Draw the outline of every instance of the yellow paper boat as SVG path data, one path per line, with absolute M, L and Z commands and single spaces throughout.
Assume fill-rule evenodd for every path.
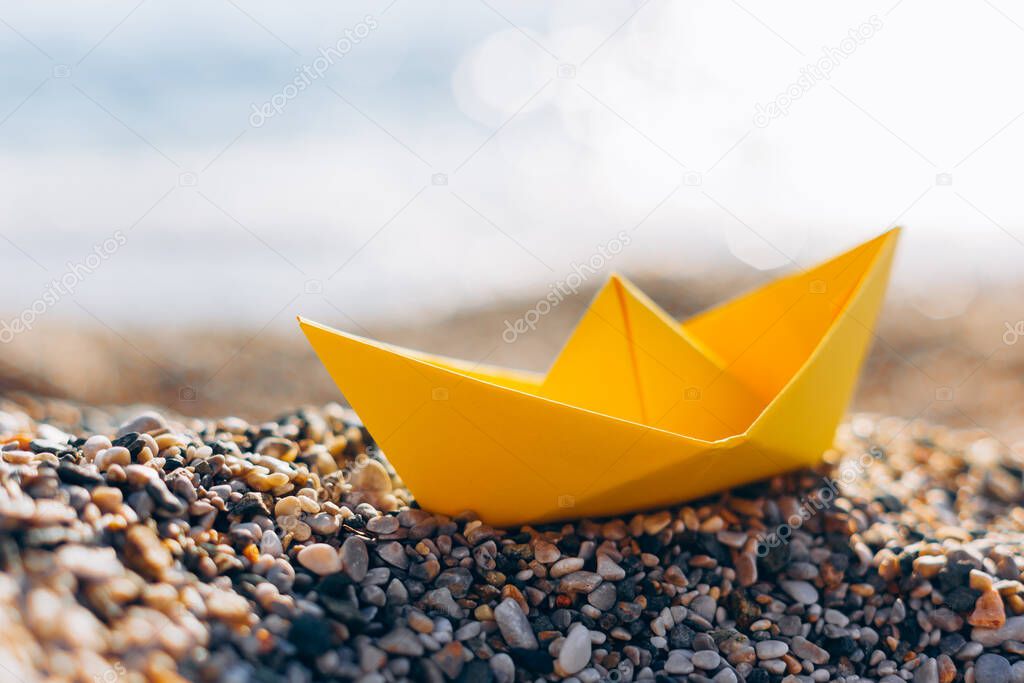
M 622 277 L 615 276 L 602 288 L 546 375 L 513 371 L 425 354 L 347 334 L 300 318 L 299 323 L 322 362 L 424 509 L 450 514 L 472 509 L 494 526 L 530 523 L 584 516 L 602 516 L 677 503 L 820 461 L 847 406 L 884 296 L 898 231 L 892 230 L 808 271 L 788 276 L 678 324 Z

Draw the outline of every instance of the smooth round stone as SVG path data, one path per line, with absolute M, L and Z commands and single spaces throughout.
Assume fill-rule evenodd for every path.
M 600 554 L 597 558 L 597 572 L 603 579 L 611 581 L 618 581 L 624 579 L 626 575 L 625 570 L 613 560 L 605 554 Z
M 749 586 L 757 582 L 758 576 L 756 559 L 752 554 L 746 553 L 738 555 L 735 565 L 737 576 L 737 580 L 741 586 Z
M 355 581 L 361 581 L 366 577 L 369 566 L 369 557 L 367 548 L 363 539 L 354 535 L 348 537 L 342 545 L 340 552 L 340 558 L 346 574 Z
M 811 584 L 805 581 L 795 580 L 787 580 L 779 582 L 781 588 L 792 598 L 798 602 L 807 605 L 817 604 L 819 598 L 817 589 Z
M 380 492 L 390 492 L 392 489 L 392 483 L 386 469 L 381 463 L 374 460 L 369 460 L 361 467 L 352 472 L 350 482 L 355 490 L 359 491 Z
M 113 548 L 94 548 L 78 545 L 64 545 L 56 552 L 56 561 L 58 565 L 79 577 L 92 580 L 107 579 L 122 575 L 124 571 L 124 567 L 119 560 Z
M 698 633 L 693 636 L 692 649 L 696 651 L 704 650 L 709 651 L 717 651 L 716 645 L 714 639 L 707 633 Z
M 590 605 L 602 611 L 606 611 L 612 608 L 617 600 L 617 592 L 615 586 L 610 583 L 604 583 L 598 587 L 588 595 L 587 600 Z
M 101 471 L 105 471 L 115 464 L 123 466 L 127 466 L 131 464 L 131 455 L 127 448 L 118 446 L 105 449 L 97 454 L 95 461 L 97 468 Z
M 538 648 L 537 640 L 528 620 L 517 602 L 511 598 L 505 598 L 494 610 L 494 616 L 503 637 L 510 646 L 533 650 Z
M 977 659 L 974 670 L 976 683 L 1009 683 L 1012 679 L 1012 670 L 1009 661 L 1004 657 L 997 654 L 990 653 L 982 655 Z
M 716 674 L 712 680 L 716 683 L 737 683 L 737 678 L 735 673 L 730 669 L 724 669 Z
M 433 631 L 434 627 L 433 621 L 421 612 L 412 609 L 407 616 L 409 626 L 419 633 L 429 634 Z
M 422 655 L 424 651 L 423 645 L 414 632 L 406 628 L 398 628 L 381 638 L 378 643 L 379 647 L 386 652 L 393 654 L 413 657 Z
M 776 640 L 759 641 L 755 645 L 756 652 L 759 659 L 776 659 L 781 657 L 787 653 L 789 649 L 788 645 L 784 642 Z
M 510 655 L 503 653 L 499 653 L 492 656 L 488 662 L 496 683 L 514 683 L 515 677 L 515 665 Z
M 460 627 L 454 634 L 454 638 L 459 641 L 472 639 L 479 635 L 482 629 L 482 624 L 479 622 L 471 621 Z
M 719 666 L 721 659 L 720 655 L 716 652 L 711 650 L 702 650 L 694 653 L 691 659 L 694 666 L 704 670 L 712 670 Z
M 94 461 L 98 453 L 113 446 L 109 438 L 102 435 L 95 435 L 88 438 L 81 448 L 86 460 L 90 462 Z
M 386 594 L 389 603 L 393 605 L 403 605 L 407 603 L 409 598 L 408 590 L 405 586 L 399 579 L 396 578 L 391 580 L 387 587 Z
M 591 637 L 588 629 L 580 623 L 571 628 L 563 644 L 557 660 L 559 668 L 564 675 L 571 675 L 580 671 L 589 663 L 591 655 Z
M 939 683 L 939 678 L 937 662 L 933 657 L 926 661 L 914 672 L 913 683 Z
M 979 643 L 985 647 L 996 647 L 1009 640 L 1024 640 L 1024 615 L 1009 617 L 999 629 L 974 628 L 971 633 L 971 639 Z
M 711 621 L 714 617 L 717 605 L 714 599 L 706 595 L 701 595 L 691 603 L 690 608 L 706 620 Z
M 827 664 L 831 658 L 827 651 L 815 644 L 800 636 L 796 636 L 791 641 L 790 646 L 794 654 L 798 659 L 811 661 L 812 663 L 820 665 Z
M 342 562 L 337 550 L 328 544 L 316 543 L 303 548 L 298 554 L 297 559 L 304 567 L 321 576 L 335 573 L 341 570 Z
M 163 416 L 153 411 L 146 411 L 134 417 L 120 427 L 117 432 L 116 436 L 119 437 L 133 432 L 140 433 L 159 431 L 167 428 L 167 422 Z
M 283 547 L 280 539 L 276 532 L 272 530 L 264 531 L 260 541 L 260 550 L 262 554 L 266 554 L 275 557 L 279 557 L 283 552 Z
M 397 517 L 389 515 L 387 516 L 374 517 L 367 521 L 366 527 L 368 531 L 378 534 L 390 534 L 395 532 L 399 527 L 399 521 Z
M 780 632 L 782 635 L 791 637 L 800 634 L 802 625 L 800 619 L 794 615 L 785 615 L 779 619 L 778 624 Z
M 671 647 L 679 649 L 690 648 L 694 645 L 695 634 L 694 630 L 682 623 L 678 623 L 671 628 L 668 635 L 668 640 Z
M 120 489 L 114 487 L 102 486 L 98 486 L 92 489 L 91 497 L 93 502 L 104 512 L 113 512 L 119 508 L 123 502 L 123 495 Z
M 559 590 L 569 593 L 589 593 L 602 583 L 601 577 L 596 573 L 584 571 L 576 571 L 562 578 L 559 584 Z
M 816 566 L 808 562 L 793 562 L 786 568 L 786 574 L 792 579 L 809 581 L 815 578 L 819 575 L 819 571 Z
M 684 675 L 694 672 L 694 663 L 681 652 L 672 652 L 666 661 L 664 669 L 666 673 L 673 675 Z
M 534 554 L 537 561 L 546 564 L 550 564 L 558 560 L 561 556 L 559 549 L 554 544 L 539 539 L 534 546 Z
M 308 523 L 312 530 L 316 533 L 323 536 L 327 536 L 335 534 L 341 526 L 338 520 L 334 515 L 323 513 L 319 513 L 308 519 Z
M 409 564 L 409 559 L 405 552 L 404 546 L 397 542 L 391 542 L 378 546 L 377 553 L 385 562 L 401 569 L 406 569 Z
M 280 557 L 268 571 L 266 576 L 269 581 L 282 592 L 290 591 L 293 585 L 295 578 L 295 572 L 293 566 L 286 560 Z
M 581 558 L 574 557 L 570 558 L 564 558 L 556 562 L 549 571 L 549 575 L 553 578 L 559 578 L 565 576 L 581 569 L 584 565 L 584 560 Z

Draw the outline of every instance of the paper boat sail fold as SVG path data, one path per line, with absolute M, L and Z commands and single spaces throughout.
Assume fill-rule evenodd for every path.
M 325 367 L 423 507 L 450 515 L 473 509 L 487 522 L 501 526 L 584 516 L 602 516 L 681 502 L 818 461 L 830 444 L 852 394 L 884 295 L 898 233 L 895 229 L 818 266 L 779 280 L 678 324 L 625 279 L 616 275 L 601 289 L 546 376 L 438 357 L 358 337 L 299 318 L 300 325 Z

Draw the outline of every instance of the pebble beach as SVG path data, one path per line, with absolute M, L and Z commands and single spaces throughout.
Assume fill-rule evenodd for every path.
M 119 414 L 56 400 L 21 397 L 0 404 L 0 681 L 289 681 L 672 681 L 910 681 L 925 683 L 1024 681 L 1024 488 L 1024 453 L 979 431 L 953 430 L 923 422 L 859 415 L 843 425 L 821 468 L 792 473 L 678 507 L 615 518 L 503 529 L 490 527 L 469 512 L 452 518 L 422 510 L 352 412 L 336 404 L 297 410 L 257 425 L 235 418 L 205 420 L 147 411 Z

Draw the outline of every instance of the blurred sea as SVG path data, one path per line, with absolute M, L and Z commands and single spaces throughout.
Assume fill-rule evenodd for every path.
M 270 2 L 216 3 L 81 2 L 62 8 L 59 22 L 44 7 L 1 1 L 0 118 L 0 245 L 7 285 L 0 290 L 0 309 L 7 320 L 37 303 L 49 286 L 120 229 L 126 243 L 74 283 L 74 293 L 46 306 L 43 317 L 124 329 L 132 325 L 285 325 L 298 312 L 338 323 L 429 321 L 453 311 L 539 297 L 623 230 L 632 240 L 601 270 L 715 280 L 761 268 L 773 274 L 815 262 L 898 223 L 907 226 L 892 290 L 939 319 L 962 314 L 984 289 L 1017 279 L 1024 250 L 1024 207 L 1016 200 L 1022 176 L 1016 152 L 1024 142 L 1024 90 L 1012 87 L 1023 49 L 1012 13 L 952 3 L 872 2 L 828 10 L 817 4 L 612 2 L 608 3 L 469 2 L 454 14 L 441 2 L 308 2 L 301 14 Z

